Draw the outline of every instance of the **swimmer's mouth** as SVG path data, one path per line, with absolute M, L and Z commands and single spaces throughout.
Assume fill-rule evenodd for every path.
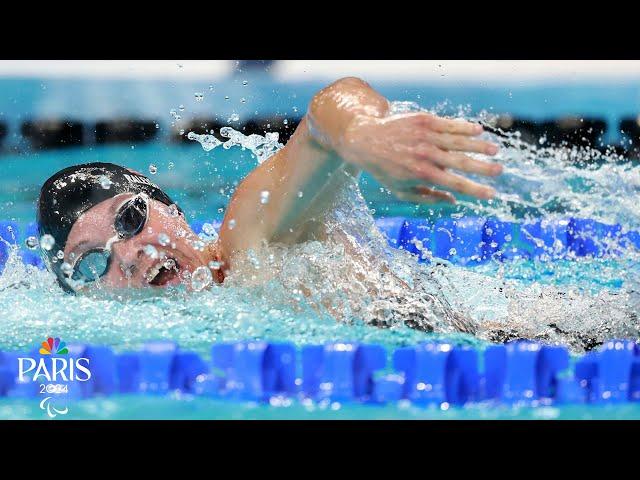
M 170 284 L 180 283 L 179 275 L 180 271 L 180 267 L 178 263 L 175 259 L 166 259 L 162 262 L 157 264 L 150 269 L 145 276 L 145 277 L 150 285 L 161 287 Z

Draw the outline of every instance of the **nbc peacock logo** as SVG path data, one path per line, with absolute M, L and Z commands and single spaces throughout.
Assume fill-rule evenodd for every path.
M 50 355 L 55 354 L 59 355 L 64 354 L 68 354 L 68 350 L 65 342 L 60 340 L 60 338 L 53 338 L 49 337 L 47 340 L 42 342 L 39 352 L 42 355 Z

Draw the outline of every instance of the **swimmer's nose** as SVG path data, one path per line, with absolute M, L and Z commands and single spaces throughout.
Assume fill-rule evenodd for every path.
M 130 279 L 136 278 L 144 274 L 142 264 L 145 257 L 144 248 L 144 243 L 140 243 L 134 238 L 115 243 L 112 247 L 112 264 L 125 278 Z

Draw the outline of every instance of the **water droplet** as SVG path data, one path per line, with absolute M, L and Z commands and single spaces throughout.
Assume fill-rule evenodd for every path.
M 173 162 L 169 162 L 168 167 L 169 170 L 173 169 L 175 165 Z
M 266 204 L 269 202 L 270 192 L 268 191 L 262 191 L 260 195 L 260 200 L 261 204 Z
M 209 85 L 209 89 L 212 93 L 214 90 L 214 85 Z
M 181 112 L 183 112 L 185 109 L 184 105 L 180 104 L 182 105 L 178 105 L 180 106 L 178 107 Z
M 26 246 L 31 250 L 33 250 L 37 248 L 39 243 L 37 237 L 33 236 L 29 236 L 25 241 Z
M 229 230 L 233 230 L 236 225 L 236 220 L 234 219 L 230 219 L 228 223 L 228 228 Z
M 204 223 L 202 227 L 202 232 L 210 236 L 215 235 L 217 234 L 215 228 L 212 224 L 208 223 Z
M 64 257 L 64 252 L 61 250 L 59 250 L 56 254 L 57 258 L 62 260 Z
M 208 267 L 211 269 L 215 270 L 219 270 L 221 267 L 221 262 L 217 261 L 212 261 L 208 263 Z
M 159 241 L 160 245 L 165 246 L 169 245 L 170 241 L 170 237 L 165 233 L 160 233 L 158 236 L 158 243 Z
M 298 191 L 297 196 L 299 197 L 297 198 L 301 198 L 303 197 L 303 193 L 302 191 Z
M 192 288 L 196 291 L 200 291 L 210 285 L 213 279 L 210 269 L 204 266 L 199 266 L 201 267 L 196 268 L 191 277 L 191 284 Z
M 200 135 L 192 131 L 187 134 L 187 138 L 190 140 L 194 140 L 200 143 L 202 147 L 205 151 L 209 151 L 213 149 L 222 144 L 215 136 L 206 134 Z
M 194 240 L 192 243 L 193 248 L 198 251 L 204 251 L 206 245 L 203 241 L 198 239 L 199 240 Z
M 242 102 L 240 103 L 246 103 L 246 100 L 243 96 L 240 101 Z
M 173 217 L 177 217 L 179 215 L 179 211 L 176 205 L 175 204 L 171 204 L 169 207 L 169 215 Z
M 228 119 L 227 121 L 230 122 L 238 122 L 240 119 L 239 115 L 237 113 L 233 113 Z
M 154 164 L 150 164 L 149 167 L 149 173 L 153 175 L 157 173 L 157 166 Z
M 107 190 L 111 188 L 112 182 L 109 178 L 103 175 L 104 176 L 100 176 L 99 181 L 100 185 L 102 188 Z
M 44 234 L 40 239 L 40 244 L 42 248 L 48 251 L 50 251 L 53 247 L 55 243 L 55 239 L 49 234 Z
M 247 257 L 252 265 L 256 270 L 260 269 L 260 262 L 254 250 L 253 249 L 249 249 L 247 253 Z
M 246 80 L 245 79 L 242 83 L 243 87 L 244 86 L 248 85 L 248 81 Z
M 68 263 L 67 262 L 63 262 L 60 268 L 62 273 L 66 276 L 68 277 L 72 275 L 73 271 L 73 267 Z
M 229 100 L 229 96 L 227 94 L 224 98 L 225 100 Z
M 143 249 L 144 253 L 153 259 L 157 259 L 158 257 L 158 253 L 156 248 L 152 245 L 148 244 Z
M 185 131 L 184 129 L 180 129 L 179 131 L 180 135 L 184 135 Z
M 286 119 L 284 119 L 283 122 L 284 125 L 288 125 L 288 120 Z
M 199 92 L 195 92 L 194 95 L 195 100 L 198 102 L 204 101 L 203 100 L 204 96 L 203 93 Z
M 202 227 L 202 231 L 200 232 L 199 236 L 204 242 L 208 243 L 212 243 L 218 240 L 218 235 L 217 231 L 213 225 L 209 223 L 205 223 Z M 205 243 L 203 243 L 203 249 L 205 248 Z
M 175 261 L 172 259 L 170 258 L 166 260 L 163 265 L 166 269 L 171 269 L 175 267 L 176 265 Z

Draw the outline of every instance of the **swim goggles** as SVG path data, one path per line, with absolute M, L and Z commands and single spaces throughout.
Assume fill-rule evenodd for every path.
M 114 221 L 115 236 L 109 239 L 103 248 L 93 248 L 83 253 L 72 265 L 73 271 L 71 278 L 76 282 L 90 283 L 95 281 L 107 273 L 111 263 L 111 246 L 115 242 L 131 238 L 142 231 L 147 221 L 149 209 L 147 196 L 141 193 L 123 203 L 117 211 Z

